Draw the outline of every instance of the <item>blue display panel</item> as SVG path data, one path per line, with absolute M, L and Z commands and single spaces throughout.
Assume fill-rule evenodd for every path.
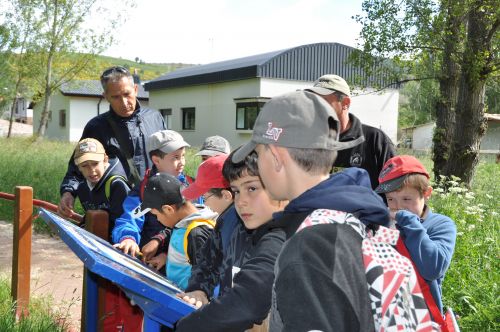
M 179 319 L 193 311 L 195 307 L 177 298 L 175 294 L 182 292 L 178 287 L 156 271 L 144 264 L 139 260 L 123 253 L 115 248 L 107 242 L 51 212 L 40 207 L 40 215 L 44 220 L 60 237 L 79 258 L 90 271 L 113 282 L 122 288 L 129 298 L 139 305 L 147 316 L 161 324 L 171 327 Z

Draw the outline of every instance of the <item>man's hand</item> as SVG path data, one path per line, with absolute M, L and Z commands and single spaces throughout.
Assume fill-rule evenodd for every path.
M 175 295 L 180 298 L 184 301 L 190 304 L 196 306 L 194 307 L 199 308 L 203 305 L 208 303 L 208 299 L 205 293 L 206 292 L 204 292 L 200 290 L 190 292 L 186 293 L 180 293 Z
M 60 202 L 58 206 L 58 213 L 65 217 L 70 217 L 73 213 L 74 215 L 73 207 L 74 209 L 74 200 L 75 200 L 72 194 L 68 192 L 64 192 L 61 198 Z
M 128 254 L 134 257 L 139 254 L 140 254 L 139 246 L 138 245 L 133 239 L 129 238 L 125 239 L 121 242 L 114 245 L 114 247 L 122 251 L 126 254 Z
M 160 244 L 159 240 L 153 239 L 152 240 L 147 243 L 147 244 L 143 246 L 142 250 L 143 258 L 144 261 L 148 261 L 153 258 L 156 254 Z
M 148 265 L 156 269 L 156 270 L 160 270 L 166 263 L 167 259 L 167 254 L 165 253 L 160 253 L 160 254 L 147 261 Z

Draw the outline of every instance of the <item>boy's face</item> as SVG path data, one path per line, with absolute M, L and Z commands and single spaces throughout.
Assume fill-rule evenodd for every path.
M 209 207 L 212 211 L 216 212 L 219 214 L 226 210 L 228 206 L 233 202 L 232 197 L 230 192 L 226 190 L 222 190 L 222 196 L 219 196 L 209 191 L 204 194 L 203 197 L 205 205 Z
M 174 217 L 172 207 L 172 209 L 169 209 L 164 206 L 161 212 L 159 209 L 152 208 L 150 212 L 157 217 L 158 220 L 163 226 L 173 228 L 177 222 Z
M 105 166 L 107 162 L 106 158 L 104 161 L 93 161 L 89 160 L 85 161 L 78 165 L 78 168 L 83 175 L 87 180 L 93 184 L 95 184 L 101 179 L 104 174 L 105 170 Z
M 272 213 L 282 210 L 281 204 L 277 201 L 272 201 L 267 192 L 263 187 L 258 176 L 254 176 L 244 175 L 236 180 L 229 182 L 234 193 L 235 208 L 240 217 L 243 221 L 247 229 L 255 229 L 272 219 Z
M 387 199 L 388 206 L 391 211 L 406 210 L 411 212 L 421 217 L 424 209 L 425 202 L 430 196 L 432 190 L 433 189 L 429 187 L 427 191 L 422 196 L 417 189 L 410 187 L 405 187 L 397 191 L 389 192 L 385 194 Z
M 280 187 L 274 183 L 275 178 L 272 167 L 272 160 L 273 156 L 269 148 L 262 144 L 258 144 L 255 150 L 257 154 L 258 158 L 257 162 L 259 171 L 260 177 L 262 181 L 268 190 L 270 197 L 278 197 L 277 193 L 275 193 L 276 189 Z
M 155 164 L 159 172 L 167 173 L 173 176 L 177 176 L 183 171 L 185 164 L 185 148 L 183 147 L 173 152 L 166 154 L 163 158 L 153 157 L 153 161 Z

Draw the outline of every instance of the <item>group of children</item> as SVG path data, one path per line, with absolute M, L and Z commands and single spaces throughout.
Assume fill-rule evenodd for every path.
M 450 218 L 432 212 L 426 204 L 432 193 L 428 173 L 420 162 L 412 156 L 396 156 L 386 162 L 379 176 L 379 186 L 373 192 L 367 172 L 354 167 L 335 174 L 329 174 L 338 151 L 346 147 L 338 138 L 338 120 L 332 108 L 315 94 L 307 91 L 298 91 L 273 98 L 266 103 L 256 120 L 251 141 L 231 153 L 228 141 L 218 135 L 207 138 L 198 154 L 202 160 L 194 180 L 184 173 L 185 149 L 190 146 L 179 133 L 169 130 L 158 131 L 147 139 L 147 151 L 154 165 L 147 173 L 140 185 L 131 190 L 118 161 L 108 159 L 101 144 L 95 138 L 79 141 L 73 159 L 88 183 L 78 194 L 84 208 L 109 210 L 112 229 L 109 237 L 115 247 L 132 256 L 141 256 L 144 261 L 161 271 L 184 291 L 177 296 L 199 308 L 176 323 L 175 331 L 243 331 L 249 329 L 279 331 L 339 330 L 360 331 L 373 330 L 374 322 L 360 249 L 362 240 L 351 228 L 338 224 L 306 227 L 303 221 L 317 209 L 327 209 L 347 213 L 365 225 L 388 226 L 398 230 L 418 272 L 428 284 L 433 297 L 442 315 L 441 284 L 452 259 L 456 235 L 456 227 Z M 385 195 L 388 207 L 384 203 L 380 195 Z

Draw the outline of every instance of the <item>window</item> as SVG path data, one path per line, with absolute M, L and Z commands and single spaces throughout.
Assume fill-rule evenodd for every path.
M 195 110 L 194 106 L 189 108 L 181 108 L 182 112 L 182 129 L 185 130 L 195 130 Z
M 265 103 L 269 98 L 246 98 L 248 99 L 235 101 L 236 103 L 236 130 L 252 130 L 257 116 Z
M 60 110 L 59 113 L 59 126 L 61 127 L 65 127 L 66 125 L 66 110 Z
M 159 110 L 164 119 L 166 127 L 166 129 L 172 129 L 172 109 L 168 108 L 170 109 L 161 109 Z

